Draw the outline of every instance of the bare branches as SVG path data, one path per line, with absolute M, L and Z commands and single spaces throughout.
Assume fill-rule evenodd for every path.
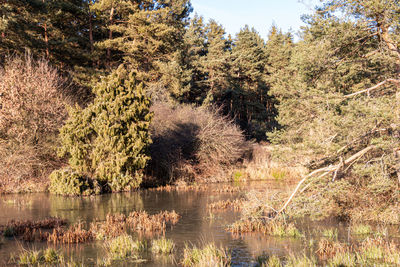
M 308 179 L 317 175 L 318 174 L 323 173 L 317 178 L 322 178 L 328 175 L 333 172 L 336 172 L 342 167 L 349 164 L 358 159 L 367 153 L 375 147 L 373 146 L 369 146 L 351 156 L 343 162 L 343 161 L 336 165 L 332 166 L 332 165 L 322 168 L 315 170 L 303 178 L 298 184 L 295 189 L 292 193 L 289 198 L 286 202 L 281 209 L 278 210 L 277 214 L 278 214 L 284 211 L 290 203 L 300 188 L 303 183 Z
M 398 79 L 387 79 L 369 88 L 353 93 L 343 96 L 346 98 L 352 97 L 363 93 L 370 93 L 370 91 L 377 89 L 388 83 L 391 83 L 400 84 L 400 80 Z

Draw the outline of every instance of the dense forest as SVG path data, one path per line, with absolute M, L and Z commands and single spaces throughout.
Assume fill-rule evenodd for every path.
M 178 179 L 215 181 L 230 169 L 252 160 L 255 144 L 261 142 L 268 147 L 268 157 L 282 166 L 304 166 L 310 174 L 302 180 L 285 205 L 283 199 L 275 200 L 284 207 L 277 211 L 292 214 L 336 215 L 343 218 L 359 216 L 367 220 L 381 221 L 383 214 L 390 215 L 386 220 L 399 223 L 400 175 L 400 6 L 397 1 L 375 0 L 324 0 L 311 15 L 304 16 L 305 25 L 299 33 L 299 40 L 273 26 L 265 40 L 252 28 L 245 26 L 234 36 L 227 35 L 222 25 L 213 20 L 206 21 L 200 16 L 190 14 L 194 11 L 189 0 L 56 0 L 2 0 L 0 8 L 0 58 L 1 62 L 0 101 L 0 192 L 49 190 L 58 194 L 73 195 L 123 191 L 174 182 Z

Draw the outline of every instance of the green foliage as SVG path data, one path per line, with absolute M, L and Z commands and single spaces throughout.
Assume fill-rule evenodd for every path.
M 69 196 L 89 195 L 101 193 L 101 188 L 97 181 L 93 181 L 83 177 L 76 172 L 70 169 L 64 169 L 60 170 L 56 170 L 51 173 L 49 177 L 50 181 L 49 192 L 55 194 Z
M 184 257 L 181 263 L 184 266 L 191 266 L 202 267 L 211 266 L 222 267 L 229 266 L 231 261 L 231 255 L 224 249 L 217 248 L 213 243 L 206 245 L 201 249 L 195 247 L 191 249 L 187 247 L 184 250 Z
M 175 244 L 172 239 L 167 239 L 164 237 L 162 238 L 153 240 L 152 243 L 152 252 L 158 254 L 171 254 L 175 248 Z
M 45 266 L 54 265 L 61 265 L 65 263 L 63 255 L 58 251 L 55 250 L 51 248 L 49 248 L 45 250 L 24 250 L 18 257 L 17 263 L 20 265 L 39 266 L 40 266 L 47 265 Z
M 123 235 L 108 241 L 105 245 L 109 258 L 113 260 L 123 260 L 128 258 L 139 259 L 139 252 L 143 252 L 146 248 L 146 244 L 142 241 L 137 240 L 133 240 L 132 236 L 127 235 Z
M 347 159 L 359 151 L 367 147 L 373 147 L 373 151 L 335 173 L 335 183 L 329 183 L 325 178 L 313 180 L 308 190 L 294 198 L 290 214 L 312 214 L 316 217 L 334 215 L 343 219 L 368 220 L 398 222 L 398 216 L 388 215 L 397 209 L 400 171 L 399 167 L 400 127 L 399 87 L 400 67 L 397 30 L 390 31 L 399 27 L 398 16 L 399 4 L 392 1 L 370 1 L 335 0 L 323 1 L 325 5 L 317 9 L 314 15 L 306 17 L 307 27 L 303 28 L 301 40 L 290 48 L 290 42 L 281 42 L 280 58 L 287 63 L 287 67 L 275 66 L 276 73 L 272 75 L 270 93 L 279 100 L 277 121 L 283 127 L 268 135 L 274 143 L 292 147 L 295 151 L 291 155 L 297 163 L 305 164 L 313 170 L 332 164 L 340 164 L 341 159 Z M 289 158 L 284 153 L 276 155 L 282 158 Z
M 68 155 L 71 168 L 82 176 L 86 176 L 108 184 L 112 191 L 121 191 L 134 189 L 139 186 L 142 178 L 141 172 L 149 158 L 147 154 L 147 148 L 151 141 L 149 136 L 148 129 L 152 115 L 149 110 L 150 100 L 145 94 L 142 84 L 137 84 L 132 73 L 129 73 L 121 66 L 109 76 L 103 79 L 94 89 L 96 96 L 93 103 L 84 109 L 77 107 L 71 110 L 69 119 L 61 130 L 60 136 L 63 144 L 59 155 Z

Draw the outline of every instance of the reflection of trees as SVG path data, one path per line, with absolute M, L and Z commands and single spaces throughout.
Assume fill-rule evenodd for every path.
M 52 195 L 49 200 L 50 202 L 50 216 L 60 217 L 66 219 L 70 222 L 74 222 L 80 219 L 89 222 L 95 219 L 104 220 L 108 213 L 123 213 L 127 214 L 134 210 L 143 210 L 143 201 L 139 192 L 133 192 L 131 193 L 110 194 L 101 196 L 83 197 L 74 198 L 57 196 Z

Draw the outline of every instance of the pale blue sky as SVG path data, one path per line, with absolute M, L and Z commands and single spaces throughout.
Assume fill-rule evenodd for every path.
M 273 23 L 286 32 L 291 29 L 295 34 L 303 24 L 301 20 L 301 15 L 311 13 L 313 8 L 319 1 L 315 0 L 249 0 L 245 1 L 241 0 L 190 0 L 194 9 L 193 15 L 195 13 L 202 16 L 207 20 L 212 18 L 224 26 L 226 32 L 234 37 L 237 32 L 246 24 L 256 29 L 264 39 L 266 37 Z

